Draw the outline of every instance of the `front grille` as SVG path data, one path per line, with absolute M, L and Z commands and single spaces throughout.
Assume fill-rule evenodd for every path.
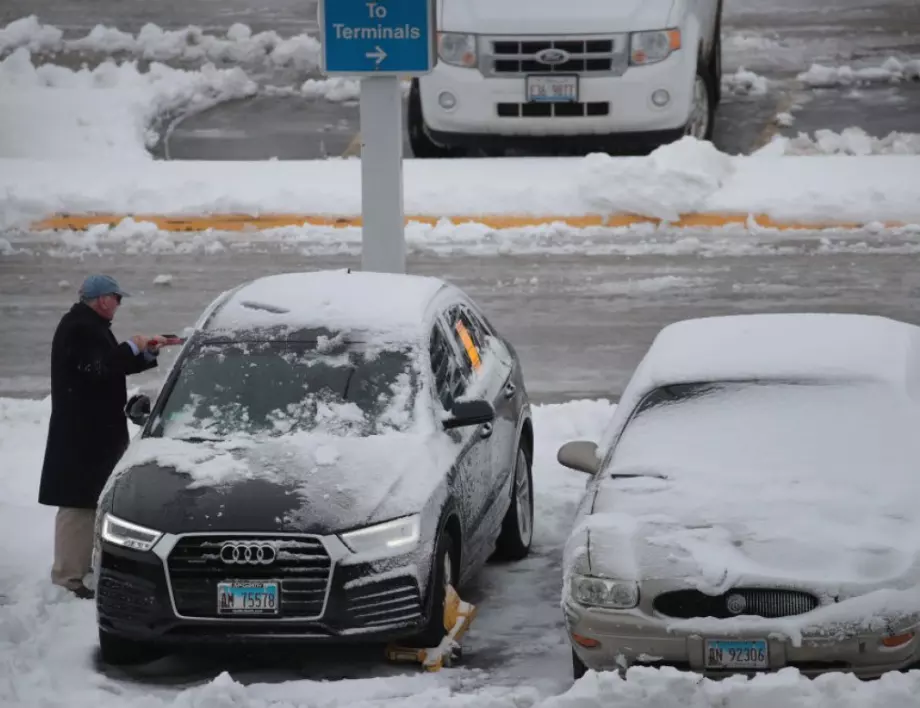
M 217 613 L 217 583 L 230 580 L 280 580 L 280 618 L 316 619 L 322 615 L 332 568 L 331 558 L 320 540 L 313 537 L 274 537 L 228 536 L 192 536 L 181 539 L 169 555 L 168 564 L 170 580 L 177 612 L 183 616 L 201 618 L 226 617 Z M 277 552 L 277 559 L 269 565 L 227 565 L 220 558 L 220 547 L 227 541 L 247 541 L 272 544 Z
M 156 585 L 152 582 L 136 577 L 125 576 L 104 569 L 100 574 L 96 591 L 98 612 L 103 617 L 109 620 L 120 622 L 139 623 L 147 621 L 151 615 L 157 615 Z
M 550 118 L 604 116 L 609 115 L 610 106 L 609 102 L 583 102 L 561 103 L 548 102 L 546 103 L 498 103 L 496 107 L 497 115 L 501 117 L 552 117 Z
M 723 619 L 744 615 L 750 615 L 768 618 L 779 618 L 803 614 L 818 608 L 819 600 L 809 593 L 794 590 L 741 588 L 732 590 L 721 595 L 713 596 L 694 590 L 682 590 L 664 593 L 655 598 L 653 605 L 656 611 L 668 617 L 686 619 L 702 617 L 709 617 Z
M 498 37 L 487 38 L 484 43 L 485 50 L 481 66 L 484 75 L 509 76 L 537 73 L 549 73 L 606 74 L 621 75 L 627 69 L 628 59 L 625 37 L 604 36 L 580 38 L 532 38 Z M 548 49 L 556 49 L 568 53 L 568 59 L 558 64 L 545 64 L 537 59 L 537 54 Z
M 394 623 L 415 622 L 422 618 L 421 600 L 415 576 L 406 575 L 393 577 L 376 581 L 372 578 L 347 584 L 345 590 L 348 611 L 353 619 L 354 624 L 369 627 Z

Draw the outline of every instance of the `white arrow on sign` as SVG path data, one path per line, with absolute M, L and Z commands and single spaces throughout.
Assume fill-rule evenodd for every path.
M 366 52 L 366 57 L 372 59 L 376 59 L 376 65 L 380 65 L 381 63 L 387 56 L 386 52 L 381 48 L 379 46 L 375 46 L 375 52 Z

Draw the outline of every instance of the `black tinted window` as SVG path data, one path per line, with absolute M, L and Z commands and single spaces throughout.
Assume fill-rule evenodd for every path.
M 366 435 L 405 429 L 410 425 L 417 382 L 413 352 L 404 349 L 368 350 L 358 345 L 321 350 L 311 343 L 233 343 L 198 347 L 184 362 L 162 410 L 161 418 L 153 432 L 154 436 L 220 438 L 236 433 L 277 435 L 300 430 L 319 430 L 333 434 Z

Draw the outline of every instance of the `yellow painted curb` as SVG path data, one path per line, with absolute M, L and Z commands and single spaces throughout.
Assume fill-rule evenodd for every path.
M 479 224 L 494 229 L 503 229 L 562 224 L 578 228 L 595 227 L 625 227 L 643 224 L 659 225 L 665 223 L 672 228 L 716 228 L 729 225 L 746 225 L 752 217 L 758 227 L 780 230 L 803 230 L 856 229 L 864 227 L 865 223 L 824 221 L 781 221 L 764 214 L 718 213 L 701 213 L 683 216 L 678 222 L 667 222 L 660 219 L 629 214 L 568 216 L 536 215 L 532 216 L 518 215 L 489 214 L 474 216 L 457 216 L 413 215 L 407 216 L 405 222 L 434 225 L 443 219 L 455 224 Z M 362 218 L 353 216 L 330 216 L 276 213 L 259 215 L 229 213 L 223 214 L 180 216 L 169 216 L 158 214 L 56 214 L 32 224 L 33 231 L 58 230 L 85 230 L 95 225 L 116 225 L 127 217 L 139 222 L 151 222 L 163 231 L 202 231 L 210 229 L 225 231 L 261 230 L 283 227 L 315 226 L 341 228 L 362 226 Z M 886 228 L 897 228 L 905 226 L 903 222 L 882 222 Z

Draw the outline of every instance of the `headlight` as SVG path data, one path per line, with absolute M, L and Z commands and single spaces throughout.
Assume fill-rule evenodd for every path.
M 634 65 L 644 65 L 656 63 L 664 60 L 673 52 L 681 48 L 681 33 L 679 29 L 634 33 L 630 35 L 630 63 Z
M 454 33 L 441 33 L 438 38 L 438 54 L 440 59 L 446 63 L 455 66 L 471 68 L 476 66 L 477 60 L 477 54 L 476 39 L 474 35 Z
M 410 551 L 417 546 L 420 536 L 420 525 L 419 516 L 415 515 L 394 520 L 342 534 L 341 539 L 354 553 L 379 555 Z
M 149 551 L 163 535 L 161 532 L 147 528 L 122 520 L 107 513 L 104 517 L 101 534 L 103 539 L 113 544 L 141 551 Z
M 638 605 L 639 599 L 639 591 L 638 584 L 633 581 L 617 581 L 581 575 L 573 575 L 570 582 L 570 590 L 572 598 L 581 605 L 613 609 L 631 609 Z

